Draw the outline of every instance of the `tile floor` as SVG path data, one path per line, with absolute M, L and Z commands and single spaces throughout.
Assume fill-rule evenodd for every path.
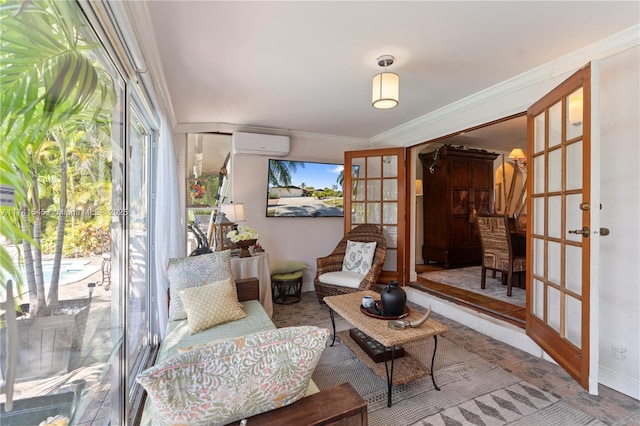
M 578 385 L 561 367 L 503 343 L 435 313 L 434 318 L 448 326 L 447 339 L 465 346 L 467 350 L 474 352 L 483 358 L 500 366 L 511 373 L 546 391 L 554 394 L 576 408 L 588 413 L 606 424 L 614 426 L 640 426 L 640 401 L 604 386 L 600 385 L 598 397 L 591 395 Z M 314 292 L 305 292 L 300 303 L 292 305 L 274 305 L 274 321 L 278 327 L 303 324 L 317 324 L 326 323 L 329 317 L 328 308 L 320 306 Z

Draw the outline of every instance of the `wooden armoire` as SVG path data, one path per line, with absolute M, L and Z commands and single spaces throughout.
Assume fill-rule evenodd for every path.
M 480 264 L 482 254 L 479 236 L 474 220 L 476 214 L 493 214 L 494 196 L 494 161 L 499 155 L 482 150 L 455 148 L 444 145 L 436 151 L 419 155 L 423 168 L 423 222 L 424 237 L 422 249 L 422 256 L 425 264 L 432 262 L 440 263 L 446 268 L 456 265 L 465 265 Z

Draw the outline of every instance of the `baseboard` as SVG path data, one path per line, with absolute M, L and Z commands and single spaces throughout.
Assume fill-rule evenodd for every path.
M 629 396 L 636 399 L 640 399 L 640 379 L 637 377 L 632 377 L 613 370 L 607 367 L 599 366 L 598 382 L 603 385 Z

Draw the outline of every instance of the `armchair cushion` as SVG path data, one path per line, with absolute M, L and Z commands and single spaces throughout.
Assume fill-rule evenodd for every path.
M 356 272 L 365 276 L 371 267 L 377 243 L 375 242 L 360 242 L 348 240 L 347 242 L 346 251 L 343 261 L 343 271 L 347 271 Z
M 358 289 L 365 276 L 366 275 L 355 272 L 349 271 L 340 271 L 336 272 L 328 272 L 321 275 L 318 278 L 321 283 L 351 288 Z
M 313 372 L 325 347 L 329 330 L 312 326 L 284 328 L 235 338 L 201 346 L 148 369 L 139 374 L 136 379 L 147 391 L 153 404 L 154 420 L 162 424 L 222 425 L 290 404 L 304 396 Z

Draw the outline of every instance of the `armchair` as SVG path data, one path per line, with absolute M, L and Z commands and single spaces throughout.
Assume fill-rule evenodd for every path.
M 499 271 L 506 275 L 507 287 L 507 296 L 512 296 L 512 279 L 514 273 L 526 272 L 526 257 L 515 255 L 512 245 L 509 224 L 507 215 L 480 215 L 476 217 L 482 248 L 482 267 L 481 288 L 484 289 L 486 280 L 486 270 Z
M 378 225 L 364 224 L 356 227 L 347 233 L 340 241 L 330 255 L 317 259 L 317 270 L 314 282 L 315 291 L 319 302 L 323 303 L 324 297 L 371 289 L 376 284 L 386 257 L 386 241 L 381 229 Z M 342 270 L 348 241 L 367 243 L 376 242 L 370 269 L 364 274 Z

